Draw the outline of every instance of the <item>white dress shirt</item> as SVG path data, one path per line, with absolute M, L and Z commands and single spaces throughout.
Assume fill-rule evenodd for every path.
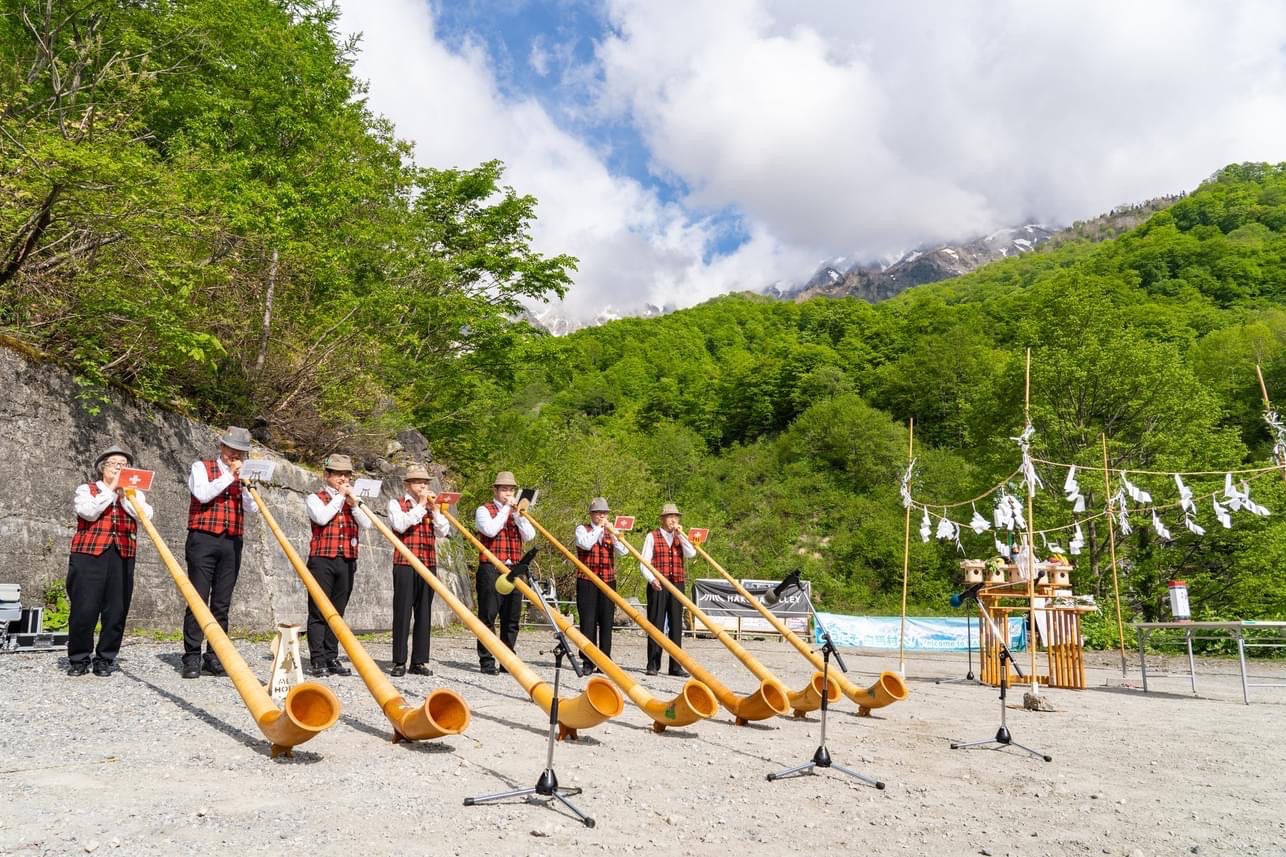
M 646 563 L 651 563 L 654 550 L 654 531 L 649 531 L 645 539 L 640 553 Z M 685 559 L 690 559 L 696 556 L 696 550 L 681 530 L 678 534 Z M 644 565 L 640 563 L 640 571 L 650 585 L 656 576 Z M 674 535 L 662 528 L 661 532 L 667 546 L 672 548 Z
M 319 526 L 326 526 L 342 508 L 346 501 L 345 496 L 328 487 L 324 485 L 322 489 L 333 495 L 330 503 L 323 503 L 321 499 L 316 492 L 310 492 L 305 499 L 306 506 L 310 520 Z M 362 529 L 368 529 L 372 526 L 370 519 L 360 507 L 354 507 L 352 511 L 354 519 Z
M 215 458 L 221 476 L 210 482 L 203 459 L 194 462 L 190 470 L 188 488 L 193 497 L 200 503 L 208 503 L 218 496 L 234 482 L 235 478 L 230 468 L 221 458 Z M 258 514 L 258 509 L 248 491 L 243 490 L 241 494 L 243 511 Z
M 101 479 L 95 483 L 98 490 L 98 495 L 91 495 L 89 484 L 82 484 L 77 487 L 74 497 L 74 510 L 79 517 L 87 521 L 96 521 L 114 503 L 118 496 L 115 491 L 109 489 Z M 153 510 L 146 500 L 144 492 L 135 490 L 134 497 L 150 520 L 153 516 Z M 137 518 L 133 506 L 121 496 L 122 505 L 128 515 Z
M 498 512 L 495 517 L 491 515 L 485 504 L 478 507 L 475 513 L 475 523 L 477 530 L 488 538 L 493 538 L 499 533 L 509 519 L 511 506 L 502 504 L 497 501 L 493 501 L 498 507 Z M 524 517 L 518 516 L 516 523 L 521 538 L 524 543 L 533 540 L 536 535 L 534 528 Z
M 393 530 L 400 534 L 405 532 L 422 521 L 429 510 L 410 494 L 406 494 L 403 499 L 410 500 L 413 504 L 409 512 L 403 512 L 399 499 L 390 499 L 387 506 L 388 515 Z M 450 527 L 449 522 L 441 514 L 437 506 L 433 504 L 432 509 L 433 528 L 436 538 L 444 538 L 449 535 Z
M 583 525 L 577 525 L 575 532 L 576 545 L 583 550 L 590 550 L 601 541 L 605 529 L 602 525 L 590 527 Z M 614 543 L 614 550 L 617 555 L 622 556 L 628 554 L 628 549 L 620 538 L 615 538 Z

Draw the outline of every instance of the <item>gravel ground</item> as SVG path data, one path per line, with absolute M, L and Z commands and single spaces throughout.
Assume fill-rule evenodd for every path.
M 557 747 L 554 766 L 562 784 L 586 789 L 575 801 L 599 822 L 590 830 L 556 809 L 519 802 L 465 808 L 462 798 L 533 785 L 545 762 L 545 716 L 507 675 L 485 676 L 477 672 L 473 640 L 457 632 L 434 636 L 434 677 L 407 676 L 393 681 L 412 703 L 437 686 L 462 693 L 474 718 L 466 734 L 432 742 L 392 745 L 388 725 L 358 677 L 324 679 L 344 705 L 338 725 L 276 761 L 227 679 L 181 680 L 176 644 L 129 638 L 112 678 L 68 677 L 58 654 L 0 655 L 0 770 L 6 787 L 0 806 L 0 855 L 111 854 L 150 855 L 285 853 L 479 855 L 669 853 L 825 854 L 1056 855 L 1286 854 L 1286 690 L 1252 689 L 1252 706 L 1242 705 L 1235 661 L 1203 662 L 1194 699 L 1180 674 L 1155 680 L 1147 697 L 1138 690 L 1137 668 L 1123 681 L 1113 656 L 1095 656 L 1087 691 L 1044 691 L 1053 713 L 1025 712 L 1013 693 L 1007 721 L 1015 739 L 1054 755 L 1052 765 L 1008 751 L 950 751 L 949 741 L 990 738 L 999 722 L 996 690 L 972 684 L 934 684 L 964 674 L 963 657 L 942 655 L 907 659 L 911 698 L 863 719 L 846 699 L 831 713 L 827 743 L 835 762 L 886 780 L 881 792 L 834 773 L 769 783 L 764 774 L 809 760 L 819 740 L 817 715 L 737 727 L 722 709 L 712 720 L 656 735 L 647 717 L 628 701 L 623 715 Z M 786 643 L 763 639 L 745 644 L 791 688 L 802 688 L 812 670 Z M 745 693 L 755 682 L 716 640 L 694 640 L 685 647 L 732 688 Z M 676 678 L 642 676 L 643 638 L 618 631 L 615 654 L 657 697 L 670 697 L 682 684 Z M 545 677 L 552 673 L 546 633 L 526 629 L 518 652 Z M 878 670 L 896 667 L 895 654 L 847 653 L 856 680 L 867 685 Z M 240 651 L 264 678 L 270 667 L 267 643 L 239 642 Z M 1286 666 L 1259 662 L 1253 680 L 1286 682 Z M 367 650 L 386 666 L 390 644 L 376 641 Z

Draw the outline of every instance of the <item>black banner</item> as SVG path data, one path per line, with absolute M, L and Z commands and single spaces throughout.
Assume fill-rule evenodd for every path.
M 724 579 L 695 579 L 693 583 L 693 600 L 700 609 L 726 629 L 756 632 L 775 632 L 771 624 Z M 805 593 L 811 594 L 809 583 L 804 581 L 802 591 L 798 588 L 792 588 L 781 596 L 780 601 L 769 610 L 797 634 L 807 635 L 809 612 Z M 742 580 L 741 585 L 757 599 L 777 585 L 778 581 Z

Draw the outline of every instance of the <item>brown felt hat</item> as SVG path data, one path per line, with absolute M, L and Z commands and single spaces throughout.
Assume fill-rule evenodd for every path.
M 427 468 L 419 464 L 414 464 L 409 466 L 403 478 L 404 481 L 421 480 L 428 480 L 431 478 Z
M 509 471 L 502 471 L 497 474 L 493 483 L 493 487 L 498 487 L 507 486 L 516 488 L 518 485 L 513 473 Z
M 353 466 L 350 456 L 342 454 L 332 454 L 325 459 L 323 465 L 325 469 L 334 472 L 353 472 Z
M 250 452 L 252 439 L 249 430 L 242 427 L 230 426 L 224 436 L 219 439 L 219 443 L 230 448 L 245 452 Z
M 663 505 L 660 514 L 661 518 L 668 515 L 679 515 L 681 514 L 674 503 L 667 503 Z
M 96 458 L 94 462 L 95 469 L 99 469 L 102 462 L 106 459 L 114 455 L 119 455 L 123 456 L 127 459 L 129 466 L 133 466 L 134 462 L 134 457 L 131 451 L 119 445 L 114 444 L 101 452 Z

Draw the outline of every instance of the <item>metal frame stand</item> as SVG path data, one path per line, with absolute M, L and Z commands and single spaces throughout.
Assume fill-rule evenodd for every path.
M 820 728 L 820 743 L 810 761 L 804 764 L 767 774 L 767 781 L 771 781 L 814 773 L 814 768 L 832 768 L 844 774 L 881 790 L 885 789 L 885 783 L 874 778 L 834 763 L 826 746 L 826 732 L 828 708 L 829 668 L 832 653 L 843 672 L 847 671 L 829 633 L 817 616 L 810 599 L 808 603 L 810 611 L 823 637 L 823 691 L 821 703 Z
M 979 604 L 980 609 L 990 625 L 993 633 L 1000 646 L 999 666 L 1000 670 L 1000 725 L 994 737 L 977 741 L 960 743 L 955 741 L 950 744 L 950 749 L 963 749 L 976 748 L 999 749 L 1003 747 L 1015 747 L 1047 762 L 1052 762 L 1052 756 L 1014 741 L 1007 727 L 1007 711 L 1006 702 L 1008 683 L 1007 678 L 1008 672 L 1007 661 L 1012 663 L 1019 677 L 1023 677 L 1021 670 L 1010 651 L 986 612 L 986 608 Z
M 568 641 L 549 614 L 550 609 L 541 590 L 532 587 L 537 593 L 555 635 L 556 643 L 552 653 L 555 657 L 553 696 L 550 709 L 545 768 L 533 787 L 508 791 L 489 795 L 464 798 L 464 806 L 473 806 L 514 797 L 528 798 L 534 795 L 549 799 L 545 805 L 556 799 L 575 815 L 586 827 L 593 828 L 596 822 L 566 798 L 581 794 L 582 787 L 560 787 L 553 765 L 554 750 L 557 741 L 560 679 L 564 657 L 568 658 L 571 667 L 578 676 L 582 675 L 580 667 Z

